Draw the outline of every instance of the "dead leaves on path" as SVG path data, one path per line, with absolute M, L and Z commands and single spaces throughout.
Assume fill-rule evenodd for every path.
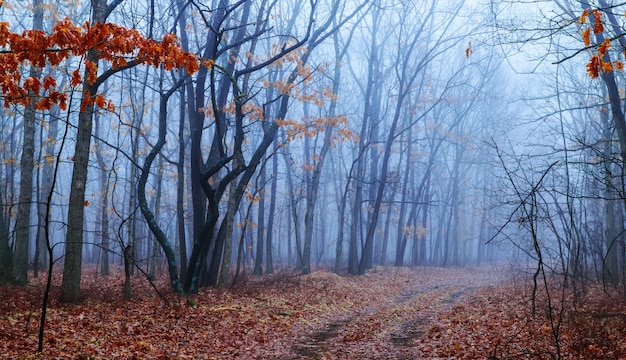
M 119 270 L 106 278 L 84 273 L 85 301 L 80 305 L 61 306 L 53 301 L 48 316 L 44 354 L 35 354 L 42 286 L 38 283 L 25 287 L 0 287 L 0 358 L 185 359 L 292 359 L 297 358 L 340 359 L 485 358 L 546 358 L 556 353 L 553 332 L 543 313 L 531 317 L 526 284 L 487 286 L 493 279 L 488 273 L 469 269 L 443 269 L 422 267 L 413 269 L 399 268 L 378 268 L 361 277 L 344 277 L 321 271 L 301 277 L 289 272 L 252 279 L 232 289 L 206 289 L 188 300 L 169 293 L 164 302 L 141 277 L 133 278 L 133 300 L 122 300 L 123 275 Z M 587 289 L 586 296 L 575 309 L 566 311 L 559 333 L 563 358 L 618 358 L 625 355 L 624 303 L 609 300 L 600 289 Z M 163 293 L 167 293 L 167 282 L 165 276 L 156 283 Z M 61 281 L 55 274 L 55 290 Z

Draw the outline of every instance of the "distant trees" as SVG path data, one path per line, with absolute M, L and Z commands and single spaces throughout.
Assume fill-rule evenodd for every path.
M 54 156 L 61 158 L 58 187 L 52 195 L 52 239 L 65 266 L 60 299 L 68 302 L 79 301 L 82 261 L 98 262 L 103 276 L 113 261 L 127 264 L 127 295 L 134 268 L 152 277 L 164 265 L 173 291 L 196 292 L 200 286 L 228 286 L 232 277 L 231 265 L 236 259 L 239 273 L 252 265 L 256 274 L 273 271 L 274 265 L 294 265 L 305 274 L 332 262 L 336 272 L 363 273 L 376 264 L 465 264 L 479 257 L 478 218 L 487 227 L 489 215 L 476 211 L 474 198 L 486 199 L 485 188 L 476 185 L 472 175 L 486 172 L 480 161 L 481 143 L 493 124 L 483 118 L 495 110 L 483 105 L 493 97 L 494 52 L 470 44 L 475 32 L 458 20 L 479 16 L 466 3 L 430 1 L 419 6 L 411 3 L 326 0 L 314 1 L 263 0 L 259 2 L 218 0 L 201 3 L 180 1 L 161 8 L 158 0 L 144 3 L 94 0 L 89 3 L 91 22 L 77 28 L 78 16 L 58 22 L 52 30 L 21 35 L 33 42 L 40 38 L 49 41 L 17 61 L 34 63 L 32 56 L 41 56 L 41 74 L 25 74 L 21 68 L 10 70 L 23 77 L 16 83 L 33 94 L 2 88 L 4 105 L 21 112 L 30 104 L 35 111 L 20 117 L 7 110 L 2 115 L 2 153 L 6 162 L 0 165 L 1 191 L 7 238 L 0 248 L 14 250 L 22 266 L 34 259 L 36 268 L 46 261 L 40 236 L 30 237 L 26 207 L 50 195 L 50 177 Z M 72 150 L 60 150 L 56 143 L 62 118 L 70 124 Z M 20 51 L 5 41 L 3 57 L 9 59 Z M 31 147 L 42 149 L 30 159 Z M 28 167 L 35 174 L 29 186 Z M 41 88 L 32 88 L 31 82 L 41 81 Z M 38 123 L 38 114 L 50 120 Z M 46 211 L 38 205 L 39 218 Z
M 509 32 L 505 34 L 515 47 L 531 38 L 534 46 L 543 46 L 549 50 L 547 58 L 539 58 L 532 69 L 544 71 L 540 91 L 526 99 L 536 111 L 525 115 L 535 127 L 549 129 L 541 139 L 536 139 L 520 129 L 526 137 L 517 147 L 510 143 L 503 152 L 508 170 L 518 188 L 504 187 L 502 194 L 522 193 L 533 201 L 533 220 L 519 212 L 529 204 L 518 199 L 511 222 L 511 228 L 524 229 L 525 235 L 511 229 L 510 240 L 535 264 L 540 263 L 543 272 L 562 275 L 563 286 L 572 287 L 581 296 L 588 281 L 603 281 L 605 285 L 617 286 L 624 283 L 626 264 L 624 257 L 624 169 L 626 129 L 622 104 L 624 95 L 622 50 L 625 44 L 623 24 L 623 4 L 615 4 L 601 0 L 577 2 L 552 1 L 555 16 L 541 19 L 548 26 L 540 30 L 523 22 L 517 23 L 500 19 L 498 29 L 508 28 Z M 537 249 L 531 240 L 540 234 L 542 239 Z M 538 180 L 549 167 L 549 172 L 539 187 Z M 532 35 L 539 33 L 547 36 L 539 38 Z M 539 150 L 540 143 L 545 150 Z M 558 165 L 551 166 L 558 159 Z

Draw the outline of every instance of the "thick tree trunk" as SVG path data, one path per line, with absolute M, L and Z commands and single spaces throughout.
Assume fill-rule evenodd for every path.
M 81 278 L 82 256 L 84 213 L 84 199 L 91 142 L 92 122 L 92 116 L 94 109 L 94 105 L 91 101 L 87 101 L 89 97 L 97 93 L 97 86 L 87 83 L 88 73 L 85 69 L 82 100 L 86 104 L 79 114 L 74 155 L 74 161 L 70 191 L 70 197 L 68 207 L 66 243 L 64 261 L 64 266 L 60 297 L 60 302 L 78 302 L 80 298 L 80 284 Z M 93 14 L 92 19 L 93 23 L 106 21 L 107 5 L 105 0 L 91 0 Z M 98 54 L 92 50 L 87 53 L 86 60 L 98 65 Z
M 24 113 L 24 131 L 23 148 L 20 163 L 20 191 L 17 215 L 15 226 L 15 250 L 13 258 L 13 267 L 14 279 L 17 284 L 24 285 L 28 282 L 28 266 L 30 235 L 31 231 L 30 226 L 30 215 L 33 196 L 33 180 L 35 137 L 35 113 L 34 102 L 37 101 L 33 98 L 26 107 Z M 40 71 L 31 71 L 31 76 L 39 77 Z
M 68 220 L 62 285 L 60 298 L 61 302 L 78 302 L 80 298 L 80 286 L 81 274 L 84 216 L 84 198 L 88 167 L 91 139 L 93 104 L 89 104 L 79 113 L 78 132 L 76 137 L 74 162 L 68 210 Z M 92 61 L 97 61 L 97 55 L 89 53 L 88 58 Z M 85 92 L 89 91 L 87 86 Z
M 622 167 L 626 166 L 626 118 L 622 106 L 622 102 L 619 89 L 615 77 L 614 71 L 601 71 L 601 77 L 606 86 L 607 93 L 609 101 L 613 124 L 617 133 L 619 142 L 619 151 L 621 158 Z M 616 239 L 611 239 L 607 238 L 607 260 L 611 262 L 616 255 L 609 253 L 613 251 L 617 252 Z M 595 35 L 596 41 L 599 44 L 604 43 L 605 37 L 603 33 L 599 33 Z M 581 5 L 583 9 L 591 8 L 587 1 L 583 1 Z M 610 63 L 609 51 L 604 56 L 603 61 Z M 614 19 L 614 15 L 608 14 L 613 26 L 617 25 Z M 623 46 L 625 39 L 621 36 L 619 39 Z M 601 6 L 607 6 L 606 2 L 602 1 Z M 622 204 L 626 209 L 626 199 Z M 593 17 L 590 17 L 590 21 L 593 21 Z M 610 206 L 606 209 L 610 211 Z M 608 265 L 613 267 L 613 263 Z

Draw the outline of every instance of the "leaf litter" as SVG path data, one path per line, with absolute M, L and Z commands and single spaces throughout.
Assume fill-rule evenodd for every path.
M 43 290 L 43 278 L 33 279 L 31 285 L 26 287 L 0 286 L 0 358 L 63 359 L 339 359 L 494 358 L 551 358 L 557 353 L 551 323 L 541 314 L 530 315 L 528 282 L 510 280 L 501 270 L 486 266 L 457 268 L 417 267 L 413 268 L 377 267 L 363 276 L 342 276 L 323 271 L 301 276 L 291 270 L 281 270 L 277 274 L 246 278 L 244 282 L 228 289 L 208 288 L 187 298 L 169 292 L 166 275 L 162 274 L 155 281 L 161 298 L 146 280 L 138 276 L 133 278 L 133 296 L 131 300 L 123 300 L 123 269 L 116 269 L 107 277 L 98 276 L 94 268 L 83 273 L 83 303 L 74 305 L 61 305 L 57 301 L 61 273 L 54 273 L 53 295 L 46 325 L 44 352 L 36 355 L 39 311 Z M 626 310 L 618 294 L 608 293 L 597 287 L 590 287 L 583 298 L 565 312 L 559 334 L 562 358 L 622 359 L 626 353 Z

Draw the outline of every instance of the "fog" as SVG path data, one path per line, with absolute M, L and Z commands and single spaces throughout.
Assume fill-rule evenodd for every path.
M 5 1 L 0 8 L 0 18 L 15 34 L 35 27 L 52 34 L 55 22 L 66 18 L 75 25 L 108 21 L 158 41 L 173 32 L 181 48 L 197 57 L 202 65 L 197 73 L 165 66 L 167 53 L 156 66 L 135 63 L 144 50 L 90 53 L 97 61 L 97 83 L 72 84 L 72 74 L 85 72 L 86 54 L 35 69 L 27 59 L 21 63 L 19 85 L 29 76 L 54 76 L 58 90 L 67 96 L 67 109 L 57 106 L 31 111 L 3 95 L 4 110 L 0 113 L 0 192 L 2 241 L 15 256 L 14 261 L 41 272 L 49 263 L 49 250 L 55 264 L 94 264 L 105 275 L 110 265 L 133 263 L 150 275 L 169 269 L 173 288 L 192 292 L 201 286 L 227 285 L 246 273 L 263 274 L 287 267 L 306 273 L 319 269 L 358 275 L 376 266 L 478 266 L 485 263 L 527 266 L 541 260 L 550 270 L 600 278 L 615 276 L 624 269 L 623 143 L 623 109 L 612 105 L 623 98 L 623 75 L 616 63 L 599 78 L 590 78 L 586 65 L 605 33 L 595 33 L 590 46 L 579 37 L 586 25 L 579 2 L 541 1 L 520 4 L 497 1 L 269 1 L 114 1 L 98 19 L 93 10 L 108 4 L 94 0 L 62 3 Z M 608 25 L 610 14 L 624 14 L 619 5 L 604 15 L 607 36 L 616 48 L 605 52 L 619 60 L 622 35 Z M 86 88 L 110 102 L 96 103 L 93 113 L 83 104 Z M 83 153 L 86 181 L 83 188 L 74 177 Z M 122 40 L 112 35 L 104 40 L 113 44 Z M 7 53 L 14 51 L 9 42 L 2 44 Z M 25 155 L 34 146 L 30 163 Z M 80 141 L 85 130 L 92 136 Z M 114 64 L 121 57 L 127 65 Z

